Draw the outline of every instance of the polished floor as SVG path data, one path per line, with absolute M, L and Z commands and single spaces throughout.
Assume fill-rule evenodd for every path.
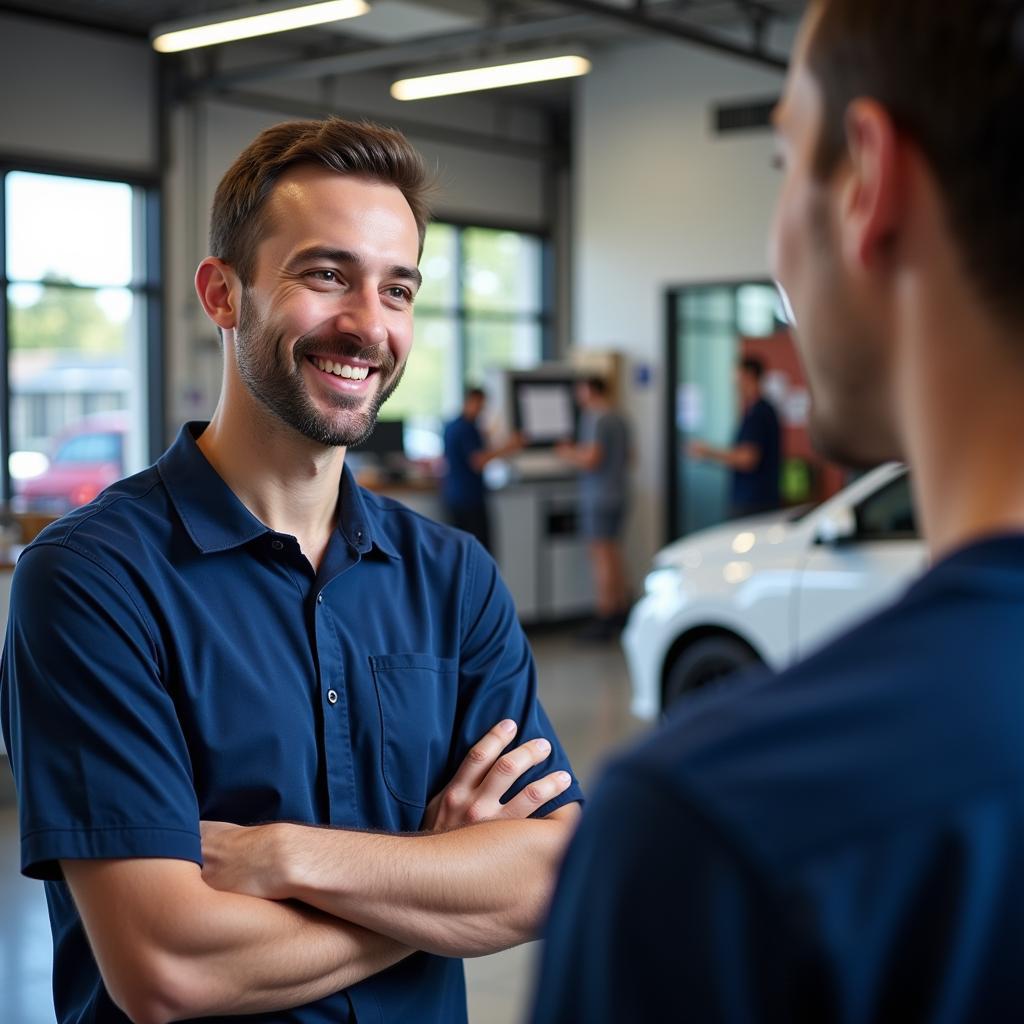
M 542 699 L 581 779 L 588 783 L 608 753 L 642 728 L 628 713 L 628 687 L 622 656 L 616 644 L 581 646 L 568 634 L 546 632 L 532 637 L 539 670 Z M 51 946 L 46 909 L 40 884 L 22 878 L 18 872 L 18 842 L 16 812 L 9 800 L 10 782 L 6 759 L 0 758 L 0 1024 L 54 1024 L 50 987 Z M 467 962 L 471 1024 L 520 1024 L 528 1002 L 536 944 Z

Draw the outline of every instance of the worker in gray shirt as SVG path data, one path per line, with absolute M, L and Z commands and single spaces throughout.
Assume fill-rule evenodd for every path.
M 621 543 L 621 537 L 628 508 L 628 474 L 631 457 L 630 427 L 624 417 L 611 406 L 605 381 L 597 376 L 579 382 L 576 391 L 577 401 L 582 410 L 577 443 L 562 443 L 557 450 L 562 457 L 580 470 L 580 530 L 588 542 L 596 593 L 596 618 L 582 634 L 588 639 L 603 640 L 613 638 L 625 621 L 629 600 Z

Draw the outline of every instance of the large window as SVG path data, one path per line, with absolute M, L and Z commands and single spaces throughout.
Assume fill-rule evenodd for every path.
M 5 338 L 0 374 L 0 440 L 4 458 L 0 459 L 3 493 L 18 509 L 59 513 L 90 500 L 115 479 L 141 468 L 151 458 L 149 424 L 157 417 L 150 369 L 159 319 L 157 286 L 155 193 L 139 183 L 1 168 L 3 206 L 3 291 Z
M 410 455 L 431 455 L 439 452 L 441 422 L 460 407 L 462 390 L 465 384 L 487 385 L 495 370 L 535 367 L 545 357 L 550 320 L 545 283 L 545 245 L 542 236 L 517 231 L 437 223 L 429 226 L 420 265 L 424 280 L 415 305 L 415 342 L 403 383 L 381 412 L 384 419 L 403 419 L 406 423 L 406 445 Z

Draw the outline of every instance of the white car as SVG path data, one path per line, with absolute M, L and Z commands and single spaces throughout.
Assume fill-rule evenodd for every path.
M 799 512 L 785 511 L 732 522 L 692 534 L 660 551 L 645 582 L 645 593 L 632 610 L 622 639 L 632 683 L 632 711 L 638 717 L 652 719 L 683 694 L 755 661 L 777 670 L 801 657 L 901 593 L 926 566 L 926 550 L 916 530 L 908 476 L 904 466 L 890 462 L 865 474 L 820 506 Z

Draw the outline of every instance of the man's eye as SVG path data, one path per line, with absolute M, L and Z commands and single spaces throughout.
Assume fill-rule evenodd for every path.
M 319 270 L 314 270 L 309 272 L 308 276 L 318 280 L 330 283 L 336 283 L 339 279 L 337 272 L 333 270 L 323 269 Z
M 393 298 L 405 301 L 412 301 L 413 296 L 410 290 L 406 288 L 398 286 L 394 286 L 387 289 L 387 293 Z

